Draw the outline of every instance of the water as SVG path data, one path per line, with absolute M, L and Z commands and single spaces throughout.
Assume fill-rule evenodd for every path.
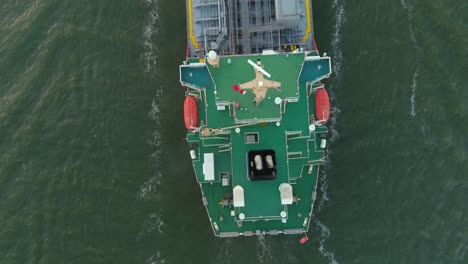
M 468 90 L 466 85 L 468 68 L 468 2 L 461 0 L 410 0 L 360 1 L 338 0 L 316 1 L 314 8 L 318 48 L 334 57 L 334 74 L 328 85 L 334 106 L 331 127 L 331 143 L 320 183 L 320 192 L 307 245 L 299 245 L 297 236 L 262 237 L 219 239 L 213 237 L 192 171 L 183 137 L 182 107 L 184 90 L 179 86 L 177 66 L 185 57 L 185 1 L 160 0 L 82 1 L 60 0 L 0 0 L 0 263 L 350 263 L 468 263 Z

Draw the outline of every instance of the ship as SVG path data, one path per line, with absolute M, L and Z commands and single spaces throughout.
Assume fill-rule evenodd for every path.
M 179 66 L 180 82 L 185 91 L 184 120 L 186 130 L 187 158 L 191 160 L 196 181 L 201 191 L 201 202 L 206 209 L 210 225 L 216 237 L 235 237 L 242 236 L 290 234 L 307 234 L 311 221 L 314 204 L 317 198 L 317 187 L 321 167 L 324 163 L 328 139 L 328 122 L 330 118 L 330 99 L 323 80 L 329 78 L 332 72 L 331 59 L 326 53 L 320 54 L 317 48 L 314 32 L 312 0 L 186 0 L 187 14 L 187 47 L 185 61 Z

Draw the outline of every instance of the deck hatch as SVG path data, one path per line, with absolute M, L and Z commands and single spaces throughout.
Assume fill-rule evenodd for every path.
M 259 133 L 246 133 L 245 136 L 245 144 L 250 144 L 259 143 Z
M 204 156 L 203 170 L 204 178 L 207 181 L 213 181 L 214 179 L 214 170 L 215 172 L 214 165 L 214 154 L 212 153 L 205 153 Z
M 222 186 L 229 186 L 229 173 L 227 172 L 220 172 L 220 177 L 222 181 Z

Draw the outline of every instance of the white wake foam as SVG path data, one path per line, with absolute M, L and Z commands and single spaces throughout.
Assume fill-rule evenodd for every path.
M 333 0 L 332 7 L 335 13 L 335 21 L 331 45 L 332 49 L 333 74 L 331 79 L 330 96 L 331 102 L 333 106 L 330 113 L 329 130 L 330 132 L 329 143 L 327 147 L 327 155 L 325 156 L 324 169 L 321 173 L 319 186 L 320 186 L 321 197 L 316 211 L 320 212 L 325 204 L 330 200 L 328 193 L 328 179 L 325 171 L 331 168 L 332 159 L 331 161 L 332 153 L 331 146 L 339 140 L 339 134 L 336 128 L 337 119 L 340 112 L 335 95 L 334 90 L 341 87 L 342 77 L 342 72 L 344 60 L 342 49 L 342 32 L 344 24 L 346 20 L 344 5 L 344 0 Z M 329 228 L 319 221 L 316 216 L 313 216 L 313 220 L 318 229 L 320 246 L 319 251 L 322 255 L 328 259 L 330 264 L 336 264 L 338 263 L 333 252 L 326 249 L 325 244 L 326 239 L 330 236 L 330 232 Z
M 271 247 L 268 243 L 267 238 L 263 235 L 257 236 L 258 240 L 257 241 L 256 249 L 257 255 L 256 254 L 257 259 L 257 263 L 264 264 L 268 263 L 272 263 L 273 260 Z
M 285 257 L 280 259 L 279 259 L 278 263 L 286 263 L 291 264 L 302 263 L 298 258 L 298 256 L 292 251 L 285 251 L 281 254 Z M 299 242 L 298 241 L 297 239 L 282 239 L 281 241 L 283 248 L 289 248 L 298 247 Z M 284 259 L 286 260 L 284 262 L 283 258 Z
M 341 73 L 342 69 L 343 57 L 341 46 L 342 40 L 342 29 L 346 18 L 345 15 L 344 4 L 339 0 L 334 0 L 332 4 L 332 8 L 334 9 L 335 13 L 335 23 L 333 31 L 332 41 L 331 46 L 332 44 L 333 58 L 333 72 L 335 80 L 341 80 Z
M 161 181 L 162 175 L 158 172 L 156 172 L 155 175 L 150 178 L 144 183 L 140 186 L 140 189 L 137 196 L 139 199 L 146 200 L 154 200 L 159 198 L 159 195 L 158 190 L 160 185 L 161 187 Z
M 161 217 L 161 214 L 159 213 L 152 213 L 145 222 L 144 224 L 144 228 L 145 232 L 157 232 L 160 234 L 164 234 L 163 228 L 165 224 Z
M 149 200 L 153 201 L 160 198 L 160 194 L 159 187 L 161 186 L 162 174 L 159 169 L 161 153 L 161 146 L 162 138 L 160 132 L 156 129 L 148 141 L 149 144 L 153 147 L 154 151 L 151 156 L 152 163 L 154 171 L 154 175 L 141 185 L 138 194 L 138 199 Z M 138 236 L 137 241 L 146 235 L 156 233 L 160 235 L 165 235 L 164 229 L 165 225 L 162 212 L 158 211 L 149 215 L 143 224 L 143 227 Z M 157 128 L 161 127 L 160 110 L 160 104 L 163 93 L 162 89 L 158 89 L 152 103 L 152 107 L 147 116 L 155 123 L 155 127 Z M 149 258 L 144 264 L 165 264 L 166 260 L 161 255 L 159 250 Z
M 409 6 L 406 0 L 400 0 L 400 3 L 404 9 L 409 10 L 411 8 L 412 10 L 412 6 Z
M 159 250 L 154 254 L 150 257 L 150 258 L 146 260 L 145 264 L 165 264 L 166 262 L 166 261 L 161 255 L 160 251 Z
M 414 30 L 413 24 L 414 10 L 413 4 L 407 0 L 400 0 L 401 5 L 407 12 L 409 23 L 409 28 L 410 38 L 414 49 L 415 49 L 418 55 L 421 51 L 421 48 L 418 41 L 415 33 Z M 416 117 L 416 95 L 417 83 L 419 72 L 419 70 L 421 63 L 418 63 L 416 69 L 413 73 L 412 83 L 411 87 L 410 108 L 410 114 L 413 118 Z
M 320 244 L 319 248 L 319 252 L 324 256 L 328 258 L 329 262 L 329 264 L 338 264 L 337 260 L 335 258 L 335 254 L 332 252 L 327 250 L 324 245 L 326 240 L 330 235 L 331 233 L 328 227 L 323 224 L 317 219 L 315 219 L 315 222 L 318 227 L 319 235 L 319 244 Z
M 232 254 L 232 247 L 233 239 L 229 238 L 226 238 L 219 241 L 219 248 L 217 256 L 217 262 L 215 263 L 220 263 L 231 264 Z
M 342 29 L 345 22 L 345 10 L 343 1 L 339 0 L 333 0 L 332 7 L 335 12 L 335 23 L 333 31 L 333 36 L 331 45 L 332 49 L 333 73 L 331 81 L 331 85 L 329 91 L 330 98 L 333 106 L 331 110 L 329 124 L 330 137 L 329 138 L 329 144 L 327 144 L 327 154 L 325 157 L 324 168 L 326 169 L 331 167 L 331 161 L 332 151 L 330 147 L 339 140 L 339 134 L 336 128 L 336 124 L 340 111 L 337 105 L 334 89 L 340 87 L 342 78 L 342 73 L 341 75 L 344 59 L 342 53 Z M 318 211 L 321 210 L 325 202 L 329 200 L 327 191 L 328 185 L 327 176 L 323 169 L 320 179 L 320 191 L 323 193 L 318 206 Z
M 140 242 L 142 238 L 143 239 L 148 236 L 154 236 L 156 232 L 158 236 L 159 235 L 164 235 L 165 222 L 162 219 L 162 215 L 160 212 L 156 212 L 149 215 L 143 224 L 142 230 L 139 233 L 136 240 Z
M 151 136 L 153 137 L 148 140 L 148 144 L 149 144 L 153 147 L 154 151 L 151 156 L 151 158 L 154 170 L 154 175 L 141 185 L 137 197 L 144 200 L 153 200 L 159 198 L 159 194 L 158 190 L 161 185 L 162 174 L 159 170 L 160 159 L 161 155 L 161 146 L 162 138 L 160 132 L 156 129 Z M 160 112 L 160 102 L 163 93 L 162 89 L 158 89 L 152 103 L 152 107 L 148 115 L 155 123 L 155 127 L 157 128 L 161 127 Z
M 156 65 L 157 57 L 154 51 L 154 47 L 152 43 L 153 34 L 157 33 L 158 28 L 157 23 L 159 19 L 159 15 L 157 3 L 157 0 L 144 0 L 149 7 L 148 21 L 144 28 L 143 35 L 143 43 L 144 49 L 143 58 L 145 65 L 145 72 L 149 73 L 154 65 Z
M 333 34 L 331 43 L 332 51 L 332 62 L 333 72 L 331 81 L 331 85 L 329 91 L 330 99 L 333 106 L 330 113 L 329 127 L 330 131 L 329 146 L 336 142 L 339 138 L 339 134 L 336 128 L 337 119 L 340 112 L 335 95 L 334 90 L 341 87 L 342 77 L 342 71 L 344 60 L 342 49 L 342 34 L 343 26 L 346 20 L 345 13 L 344 4 L 342 0 L 333 0 L 332 7 L 335 13 L 335 22 L 333 30 Z M 330 161 L 331 151 L 329 147 L 327 150 L 327 155 L 325 165 L 329 164 Z
M 150 111 L 148 114 L 149 118 L 153 121 L 154 121 L 156 129 L 161 127 L 161 123 L 160 114 L 161 114 L 160 107 L 161 101 L 163 94 L 163 93 L 162 89 L 156 89 L 156 94 L 152 102 L 152 106 Z M 158 160 L 159 160 L 161 143 L 161 135 L 159 131 L 155 130 L 149 142 L 155 149 L 156 151 L 153 155 L 153 159 Z
M 327 191 L 328 187 L 328 183 L 326 175 L 326 173 L 322 172 L 322 174 L 320 178 L 320 190 L 322 194 L 320 201 L 318 205 L 317 210 L 319 212 L 321 211 L 325 203 L 329 201 L 329 197 Z
M 405 0 L 400 0 L 400 3 L 402 7 L 410 13 L 411 13 L 411 16 L 414 10 L 414 7 L 411 1 Z
M 417 85 L 418 71 L 419 71 L 418 69 L 414 72 L 413 77 L 411 89 L 412 94 L 411 97 L 411 116 L 414 117 L 416 116 L 416 93 Z
M 415 34 L 413 28 L 413 26 L 410 22 L 409 28 L 410 34 L 410 38 L 412 42 L 414 48 L 419 51 L 421 49 L 418 42 Z

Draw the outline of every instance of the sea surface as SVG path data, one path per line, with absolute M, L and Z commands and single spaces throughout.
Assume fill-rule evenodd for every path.
M 229 263 L 468 263 L 468 0 L 314 0 L 315 29 L 318 48 L 333 57 L 333 76 L 326 84 L 332 97 L 333 111 L 326 167 L 321 174 L 319 200 L 315 208 L 307 245 L 299 245 L 299 236 L 267 236 L 219 240 L 213 236 L 192 169 L 184 137 L 182 110 L 184 90 L 178 83 L 178 65 L 184 60 L 186 43 L 185 0 L 0 0 L 0 264 L 48 263 L 138 263 L 142 264 Z

